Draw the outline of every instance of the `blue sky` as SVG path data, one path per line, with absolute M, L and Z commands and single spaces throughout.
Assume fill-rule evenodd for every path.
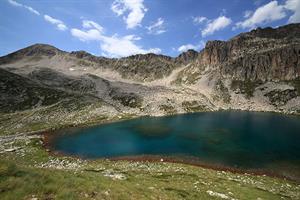
M 24 47 L 37 43 L 44 43 L 52 45 L 66 51 L 84 50 L 98 56 L 121 57 L 139 53 L 147 53 L 151 52 L 174 56 L 190 48 L 200 50 L 208 40 L 226 40 L 237 34 L 257 27 L 276 26 L 300 22 L 300 0 L 221 0 L 125 0 L 39 0 L 0 0 L 0 55 L 4 55 Z

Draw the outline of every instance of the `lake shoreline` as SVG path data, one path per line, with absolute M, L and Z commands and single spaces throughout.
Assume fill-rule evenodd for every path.
M 253 169 L 244 169 L 226 166 L 222 165 L 210 164 L 204 162 L 192 160 L 183 159 L 179 157 L 169 156 L 151 155 L 129 156 L 112 157 L 98 158 L 85 158 L 81 156 L 78 156 L 55 150 L 51 147 L 51 143 L 56 136 L 48 132 L 43 132 L 42 143 L 43 148 L 47 151 L 49 155 L 56 157 L 66 157 L 75 158 L 80 160 L 91 161 L 95 161 L 108 160 L 114 162 L 122 161 L 133 162 L 141 162 L 148 163 L 146 162 L 156 163 L 160 163 L 181 164 L 193 166 L 202 168 L 207 169 L 211 169 L 220 172 L 230 172 L 236 174 L 244 175 L 259 176 L 266 176 L 274 178 L 278 178 L 284 180 L 292 181 L 300 184 L 300 179 L 292 177 L 281 175 L 277 173 L 265 170 Z
M 55 134 L 59 134 L 63 131 L 75 129 L 81 129 L 97 127 L 99 126 L 111 124 L 122 122 L 130 120 L 140 119 L 147 118 L 166 118 L 175 116 L 190 115 L 202 113 L 206 113 L 227 112 L 238 112 L 259 113 L 268 113 L 286 116 L 295 117 L 299 117 L 300 119 L 300 114 L 294 113 L 286 113 L 279 111 L 260 111 L 250 110 L 230 109 L 223 109 L 219 110 L 204 111 L 198 112 L 191 112 L 181 113 L 171 114 L 159 116 L 143 115 L 136 115 L 129 118 L 125 118 L 111 119 L 104 121 L 94 122 L 75 125 L 66 125 L 56 129 L 50 129 L 31 132 L 25 133 L 18 133 L 21 134 L 27 135 L 25 134 L 34 135 Z M 14 136 L 12 135 L 6 135 L 9 136 Z
M 65 128 L 52 131 L 46 131 L 39 133 L 43 135 L 43 146 L 51 155 L 65 157 L 65 156 L 85 160 L 108 160 L 115 161 L 150 162 L 160 162 L 163 158 L 163 162 L 174 163 L 178 163 L 201 167 L 211 169 L 218 171 L 227 171 L 240 174 L 248 174 L 260 176 L 265 176 L 273 177 L 295 181 L 300 183 L 300 179 L 298 176 L 288 175 L 283 175 L 279 173 L 273 172 L 268 169 L 243 169 L 235 167 L 213 164 L 206 163 L 200 160 L 196 161 L 192 159 L 183 159 L 179 157 L 170 156 L 148 155 L 141 155 L 111 157 L 93 158 L 85 158 L 81 156 L 77 156 L 53 149 L 51 145 L 54 139 L 61 136 L 65 134 L 73 134 L 71 130 L 90 128 L 104 125 L 117 123 L 126 121 L 131 120 L 143 119 L 148 118 L 166 118 L 174 116 L 172 115 L 165 116 L 136 116 L 129 119 L 110 120 L 103 123 L 77 127 L 65 127 Z M 220 110 L 222 111 L 199 112 L 202 113 L 228 112 L 244 112 L 240 110 Z M 273 114 L 294 117 L 299 117 L 299 115 L 292 115 L 276 112 L 271 112 Z M 250 113 L 271 113 L 269 112 L 265 112 L 247 111 L 246 112 Z M 198 113 L 182 113 L 185 114 L 192 115 Z

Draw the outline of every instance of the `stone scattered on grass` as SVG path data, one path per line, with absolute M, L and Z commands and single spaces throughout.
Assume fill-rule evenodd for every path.
M 209 190 L 207 191 L 206 191 L 209 195 L 214 197 L 218 197 L 222 199 L 232 199 L 230 197 L 224 194 L 216 192 Z
M 39 163 L 35 165 L 35 167 L 40 168 L 51 168 L 58 169 L 73 170 L 77 170 L 81 168 L 84 164 L 84 161 L 79 159 L 70 161 L 70 160 L 61 159 L 55 158 L 56 159 L 51 159 L 46 162 L 43 163 Z
M 103 174 L 105 177 L 109 177 L 113 179 L 114 180 L 125 180 L 126 178 L 126 176 L 125 175 L 120 173 L 116 173 L 112 170 L 105 170 L 103 173 Z

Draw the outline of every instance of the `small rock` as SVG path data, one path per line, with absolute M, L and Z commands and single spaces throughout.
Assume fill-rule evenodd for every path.
M 231 199 L 226 195 L 221 193 L 210 191 L 212 190 L 207 190 L 209 191 L 205 191 L 211 196 L 218 197 L 222 199 Z

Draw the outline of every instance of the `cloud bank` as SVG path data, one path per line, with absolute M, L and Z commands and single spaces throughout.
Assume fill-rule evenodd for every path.
M 104 34 L 102 26 L 90 20 L 87 26 L 87 21 L 83 21 L 82 25 L 83 29 L 77 29 L 75 28 L 71 29 L 71 34 L 75 37 L 84 42 L 95 41 L 100 42 L 100 47 L 103 52 L 104 56 L 115 57 L 123 57 L 135 54 L 157 53 L 161 53 L 161 49 L 157 48 L 144 49 L 140 46 L 136 44 L 137 41 L 141 39 L 141 38 L 134 35 L 128 35 L 120 37 L 119 35 L 108 36 Z

